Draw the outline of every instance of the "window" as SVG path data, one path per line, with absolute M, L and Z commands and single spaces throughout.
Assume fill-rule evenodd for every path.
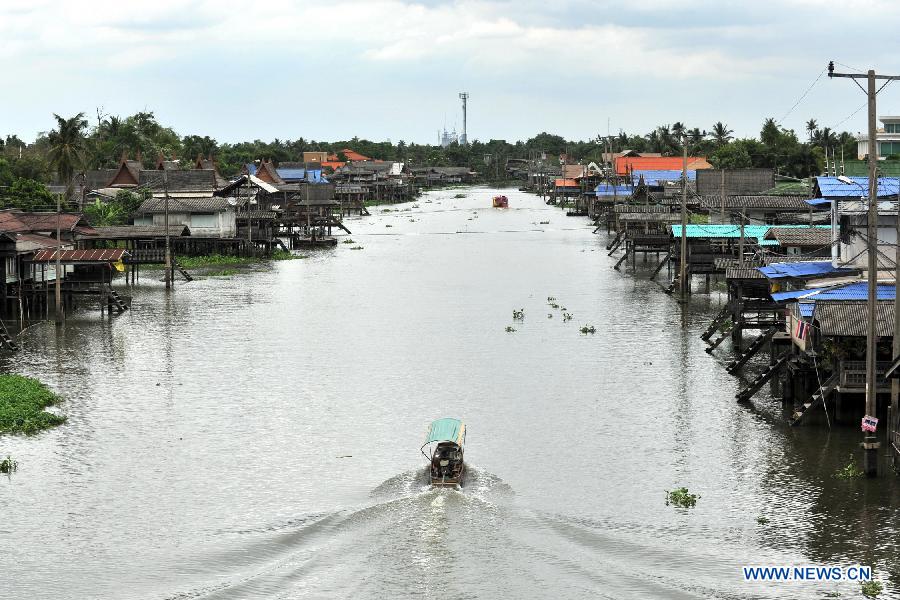
M 900 133 L 900 123 L 885 123 L 884 129 L 885 133 Z
M 900 154 L 900 142 L 881 142 L 880 144 L 879 153 L 881 157 L 885 157 L 890 156 L 896 154 Z

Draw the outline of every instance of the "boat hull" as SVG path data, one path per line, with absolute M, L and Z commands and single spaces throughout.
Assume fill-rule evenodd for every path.
M 461 487 L 465 478 L 466 471 L 465 464 L 458 476 L 450 477 L 436 477 L 433 473 L 431 476 L 431 486 L 437 488 L 454 488 Z

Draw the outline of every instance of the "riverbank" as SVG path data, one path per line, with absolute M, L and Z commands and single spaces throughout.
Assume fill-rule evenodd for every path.
M 276 250 L 270 257 L 224 255 L 218 254 L 195 256 L 175 256 L 175 262 L 184 269 L 197 272 L 203 275 L 213 276 L 230 275 L 236 274 L 241 268 L 248 268 L 273 261 L 299 260 L 307 258 L 307 255 L 296 254 L 282 250 Z M 164 270 L 164 264 L 152 264 L 141 267 L 148 270 Z
M 7 433 L 19 433 L 32 434 L 62 424 L 67 419 L 63 416 L 48 412 L 44 409 L 59 402 L 59 397 L 51 391 L 42 383 L 32 378 L 12 374 L 0 376 L 0 434 Z

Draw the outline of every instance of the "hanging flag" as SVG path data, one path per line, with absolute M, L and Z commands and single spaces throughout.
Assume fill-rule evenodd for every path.
M 122 260 L 121 259 L 114 263 L 113 262 L 113 266 L 117 271 L 121 272 L 125 272 L 125 266 Z
M 800 340 L 805 340 L 808 334 L 809 329 L 810 325 L 806 322 L 798 319 L 797 324 L 795 337 Z

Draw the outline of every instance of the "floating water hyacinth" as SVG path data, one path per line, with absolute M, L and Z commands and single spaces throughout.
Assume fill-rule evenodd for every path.
M 516 330 L 516 329 L 510 326 L 507 326 L 505 329 L 506 332 L 515 332 Z
M 583 334 L 594 334 L 596 331 L 595 327 L 592 325 L 588 326 L 583 326 L 579 331 Z
M 523 320 L 524 318 L 524 308 L 517 310 L 513 310 L 513 319 L 516 320 Z
M 667 506 L 671 504 L 683 508 L 690 508 L 695 506 L 697 501 L 701 496 L 697 494 L 693 494 L 685 487 L 681 487 L 670 492 L 666 490 L 666 504 Z

